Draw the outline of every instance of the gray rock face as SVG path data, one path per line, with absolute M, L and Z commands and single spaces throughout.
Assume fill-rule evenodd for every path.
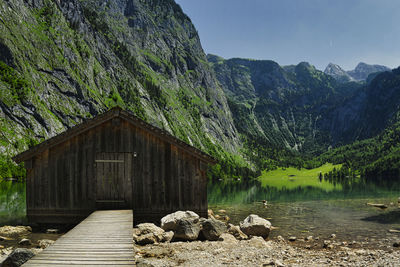
M 219 239 L 219 238 L 222 234 L 227 232 L 227 226 L 223 222 L 213 219 L 208 219 L 201 222 L 202 229 L 201 231 L 205 238 L 210 241 L 215 241 Z
M 195 27 L 175 1 L 157 1 L 119 0 L 108 3 L 98 0 L 79 1 L 75 0 L 55 1 L 33 0 L 13 0 L 0 2 L 0 21 L 4 22 L 0 28 L 0 59 L 15 69 L 15 77 L 25 78 L 28 82 L 26 99 L 15 101 L 12 91 L 7 83 L 0 79 L 0 90 L 5 91 L 0 102 L 0 126 L 14 130 L 10 133 L 6 131 L 4 140 L 16 140 L 26 136 L 18 149 L 9 141 L 6 151 L 13 155 L 28 147 L 28 139 L 49 138 L 109 108 L 118 97 L 118 104 L 155 125 L 175 134 L 179 128 L 181 135 L 190 137 L 186 141 L 206 150 L 210 141 L 220 143 L 229 151 L 236 151 L 239 144 L 238 134 L 232 120 L 231 113 L 225 96 L 208 64 Z M 164 81 L 159 85 L 161 97 L 166 103 L 153 96 L 143 77 L 148 75 Z M 29 25 L 38 26 L 42 20 L 46 22 L 46 26 L 64 34 L 56 35 L 44 29 L 39 36 Z M 180 98 L 200 100 L 193 110 L 186 109 Z M 36 11 L 45 7 L 48 16 L 37 20 Z M 170 103 L 179 104 L 173 109 L 168 108 Z M 20 24 L 22 18 L 27 24 Z M 70 40 L 67 47 L 64 40 Z M 43 44 L 43 38 L 49 41 Z
M 4 262 L 3 261 L 2 267 L 18 267 L 23 265 L 21 264 L 23 264 L 35 255 L 31 250 L 23 248 L 17 248 L 8 256 Z
M 378 72 L 390 71 L 391 69 L 385 66 L 381 65 L 372 65 L 361 62 L 356 66 L 356 68 L 355 69 L 347 72 L 352 78 L 358 81 L 366 80 L 370 74 Z
M 262 218 L 257 215 L 252 214 L 245 218 L 246 219 L 240 223 L 240 229 L 247 235 L 256 236 L 260 236 L 264 238 L 267 238 L 270 232 L 271 227 L 271 223 L 267 220 Z
M 342 83 L 351 81 L 355 81 L 356 80 L 352 77 L 344 70 L 338 65 L 331 63 L 330 62 L 326 68 L 325 67 L 324 73 L 329 75 L 339 82 L 343 82 Z

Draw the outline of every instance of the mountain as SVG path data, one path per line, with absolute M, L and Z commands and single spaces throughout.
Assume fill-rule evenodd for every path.
M 344 163 L 353 169 L 360 170 L 362 175 L 366 178 L 382 184 L 387 182 L 391 179 L 398 180 L 400 176 L 400 76 L 400 67 L 389 72 L 385 72 L 378 74 L 368 86 L 363 91 L 365 98 L 365 103 L 363 108 L 360 112 L 365 115 L 359 122 L 360 127 L 363 132 L 369 132 L 370 138 L 366 139 L 362 138 L 345 146 L 337 148 L 323 154 L 318 158 L 322 161 L 329 161 L 335 163 Z
M 0 2 L 0 127 L 0 147 L 2 155 L 11 155 L 65 130 L 116 105 L 129 110 L 143 119 L 166 130 L 190 144 L 221 158 L 229 154 L 237 154 L 241 146 L 225 95 L 216 80 L 213 70 L 209 67 L 196 30 L 191 21 L 173 0 L 151 0 L 147 1 L 133 0 L 104 1 L 94 0 L 68 0 L 62 1 L 40 0 L 12 0 Z
M 325 67 L 324 73 L 329 75 L 336 79 L 337 81 L 341 82 L 345 82 L 354 81 L 355 79 L 351 76 L 344 70 L 338 65 L 331 63 L 330 62 L 326 68 Z
M 10 162 L 11 156 L 106 110 L 117 105 L 130 111 L 139 117 L 219 159 L 220 163 L 210 172 L 213 177 L 255 176 L 254 170 L 276 165 L 290 165 L 303 166 L 305 159 L 326 152 L 329 148 L 360 142 L 387 142 L 397 143 L 396 137 L 384 139 L 379 136 L 392 134 L 399 120 L 400 94 L 398 69 L 390 71 L 384 67 L 360 63 L 354 71 L 346 71 L 331 63 L 323 73 L 307 62 L 282 67 L 274 61 L 235 58 L 225 59 L 215 55 L 205 55 L 197 32 L 191 21 L 173 0 L 123 0 L 111 1 L 89 0 L 7 0 L 0 3 L 0 178 L 18 172 Z
M 370 65 L 362 62 L 358 64 L 355 69 L 347 72 L 349 75 L 357 81 L 359 81 L 366 80 L 370 74 L 378 72 L 390 71 L 391 69 L 385 66 L 379 65 Z
M 330 75 L 340 82 L 361 81 L 367 81 L 372 79 L 372 77 L 368 78 L 371 75 L 375 76 L 378 72 L 390 71 L 391 69 L 385 66 L 379 65 L 371 65 L 361 62 L 356 67 L 354 70 L 347 71 L 343 70 L 340 66 L 332 63 L 329 63 L 327 67 L 325 68 L 324 73 Z
M 331 127 L 335 120 L 340 120 L 339 113 L 349 114 L 362 104 L 339 111 L 338 107 L 345 104 L 347 99 L 353 95 L 360 88 L 362 84 L 352 82 L 343 84 L 338 82 L 330 76 L 318 70 L 308 63 L 302 62 L 297 65 L 281 67 L 276 62 L 265 60 L 255 60 L 234 58 L 226 60 L 214 55 L 207 55 L 208 59 L 213 67 L 219 81 L 228 98 L 229 105 L 232 111 L 235 124 L 239 132 L 248 139 L 264 139 L 267 145 L 284 148 L 306 153 L 318 153 L 325 150 L 330 146 L 342 142 L 342 133 L 347 131 L 347 125 L 336 124 L 341 127 Z

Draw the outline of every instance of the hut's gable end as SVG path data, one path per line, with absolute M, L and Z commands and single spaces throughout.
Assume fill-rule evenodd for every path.
M 117 209 L 126 208 L 133 209 L 136 221 L 154 220 L 170 212 L 182 209 L 190 209 L 203 214 L 207 211 L 206 187 L 207 181 L 203 167 L 208 163 L 189 150 L 170 142 L 158 134 L 154 134 L 146 128 L 137 126 L 130 121 L 123 118 L 115 117 L 72 137 L 37 154 L 28 160 L 32 167 L 28 169 L 27 186 L 27 206 L 28 216 L 31 221 L 42 222 L 60 222 L 77 221 L 96 209 Z

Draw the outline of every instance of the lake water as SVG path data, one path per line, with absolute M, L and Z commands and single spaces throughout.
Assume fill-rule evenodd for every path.
M 332 182 L 334 188 L 325 189 L 308 186 L 288 189 L 284 187 L 280 188 L 275 187 L 263 186 L 258 181 L 248 182 L 217 182 L 209 185 L 208 189 L 209 207 L 217 214 L 219 209 L 225 210 L 232 223 L 237 224 L 250 214 L 256 214 L 271 221 L 272 225 L 279 228 L 272 231 L 270 237 L 273 238 L 280 235 L 287 239 L 291 236 L 296 236 L 298 240 L 308 236 L 319 237 L 321 243 L 332 235 L 336 235 L 335 242 L 348 242 L 357 241 L 355 246 L 391 249 L 394 241 L 400 241 L 400 233 L 389 232 L 389 230 L 400 230 L 400 209 L 397 204 L 400 193 L 398 182 L 389 182 L 385 184 L 376 184 L 356 179 L 349 183 Z M 382 203 L 387 205 L 388 209 L 382 209 L 366 205 L 366 203 Z M 263 205 L 262 200 L 268 200 L 267 208 Z
M 217 213 L 221 209 L 225 210 L 232 223 L 237 224 L 250 214 L 256 214 L 271 221 L 272 225 L 279 228 L 271 232 L 271 238 L 281 235 L 285 238 L 295 236 L 299 239 L 309 236 L 320 237 L 321 242 L 332 234 L 337 234 L 336 241 L 356 241 L 360 246 L 377 247 L 387 249 L 391 248 L 394 241 L 400 240 L 400 233 L 389 232 L 389 230 L 400 230 L 400 209 L 398 205 L 398 197 L 400 197 L 399 182 L 390 182 L 379 184 L 369 183 L 358 179 L 350 183 L 331 182 L 335 187 L 328 190 L 307 186 L 293 188 L 262 186 L 259 181 L 245 182 L 239 181 L 210 183 L 208 187 L 208 195 L 209 207 Z M 1 182 L 0 187 L 0 225 L 9 224 L 26 224 L 25 191 L 25 184 L 17 182 Z M 366 203 L 382 203 L 389 206 L 384 210 L 366 205 Z M 268 207 L 263 206 L 262 200 L 268 200 Z

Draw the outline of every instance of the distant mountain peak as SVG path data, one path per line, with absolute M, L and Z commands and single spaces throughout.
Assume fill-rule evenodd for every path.
M 355 69 L 347 72 L 348 74 L 358 81 L 365 81 L 370 74 L 378 72 L 390 71 L 391 69 L 385 66 L 376 64 L 372 65 L 362 62 L 360 62 L 356 67 Z
M 333 63 L 329 63 L 326 68 L 325 67 L 324 73 L 329 75 L 336 79 L 337 81 L 342 82 L 347 82 L 355 80 L 343 69 L 338 65 Z
M 357 64 L 354 70 L 346 71 L 338 65 L 333 63 L 329 63 L 325 69 L 325 73 L 331 76 L 340 82 L 359 81 L 366 81 L 369 75 L 373 73 L 381 72 L 386 71 L 390 71 L 390 68 L 382 65 L 372 65 L 362 62 Z

